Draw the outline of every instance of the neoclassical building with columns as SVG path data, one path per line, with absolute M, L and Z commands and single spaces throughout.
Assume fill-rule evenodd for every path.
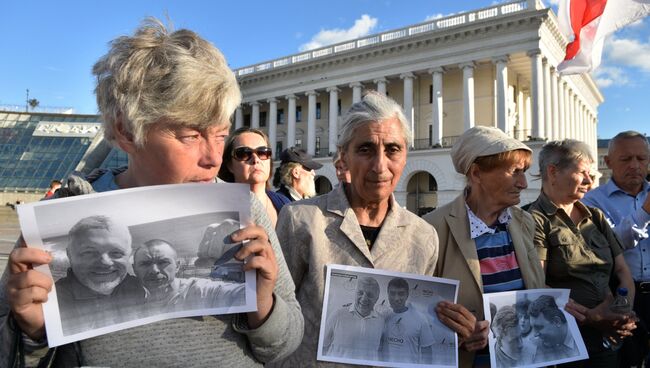
M 556 14 L 537 0 L 524 0 L 495 5 L 421 23 L 240 68 L 235 71 L 243 93 L 243 102 L 235 113 L 233 128 L 248 126 L 259 128 L 268 133 L 275 154 L 288 147 L 300 145 L 325 165 L 316 173 L 320 191 L 326 191 L 337 182 L 331 158 L 337 147 L 339 117 L 368 90 L 375 90 L 392 98 L 403 106 L 413 132 L 408 161 L 395 193 L 398 202 L 414 212 L 423 212 L 451 201 L 464 188 L 464 178 L 454 171 L 449 154 L 451 146 L 466 129 L 478 125 L 496 126 L 512 136 L 525 142 L 537 153 L 545 141 L 568 138 L 583 140 L 591 146 L 595 155 L 597 148 L 598 105 L 603 102 L 603 97 L 590 75 L 560 76 L 555 69 L 563 57 L 567 39 L 559 32 Z M 531 176 L 522 203 L 534 200 L 539 192 L 540 182 Z M 536 159 L 529 173 L 536 174 Z

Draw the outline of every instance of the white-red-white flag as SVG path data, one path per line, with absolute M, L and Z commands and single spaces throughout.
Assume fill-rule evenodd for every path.
M 588 72 L 594 70 L 600 63 L 605 38 L 617 30 L 650 14 L 650 0 L 559 0 L 558 18 L 560 30 L 570 41 L 566 49 L 566 57 L 558 66 L 558 71 L 562 74 L 575 74 Z

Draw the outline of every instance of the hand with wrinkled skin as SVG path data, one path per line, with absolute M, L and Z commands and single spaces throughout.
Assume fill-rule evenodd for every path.
M 464 306 L 446 301 L 441 301 L 436 307 L 437 315 L 440 321 L 459 335 L 460 347 L 468 351 L 475 351 L 484 348 L 488 343 L 489 322 L 485 321 L 477 321 L 475 316 L 468 310 Z
M 249 241 L 234 255 L 237 260 L 243 260 L 249 257 L 244 266 L 244 271 L 253 270 L 257 270 L 257 311 L 248 313 L 248 324 L 250 328 L 254 329 L 262 325 L 269 315 L 273 307 L 274 301 L 273 291 L 275 286 L 278 275 L 278 267 L 273 249 L 270 243 L 268 236 L 263 227 L 255 225 L 250 225 L 235 232 L 230 236 L 233 242 Z
M 632 331 L 636 328 L 636 324 L 637 318 L 634 312 L 627 314 L 621 314 L 610 311 L 610 306 L 613 301 L 613 297 L 611 294 L 606 297 L 604 301 L 594 308 L 588 308 L 570 299 L 565 307 L 565 311 L 574 316 L 580 325 L 590 325 L 607 335 L 614 336 L 615 339 L 621 339 L 633 335 Z
M 34 248 L 28 248 L 21 236 L 21 246 L 13 250 L 10 254 L 8 264 L 10 274 L 6 287 L 6 291 L 11 311 L 20 329 L 33 340 L 37 341 L 42 339 L 45 335 L 45 325 L 42 304 L 48 300 L 48 294 L 54 284 L 52 278 L 40 272 L 33 269 L 34 265 L 48 264 L 52 259 L 51 255 L 45 250 Z

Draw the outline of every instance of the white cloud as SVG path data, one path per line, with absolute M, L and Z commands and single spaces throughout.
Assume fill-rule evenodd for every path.
M 629 84 L 629 79 L 623 69 L 619 67 L 613 67 L 601 66 L 592 72 L 592 76 L 595 80 L 597 85 L 601 88 L 606 88 L 612 86 L 620 86 Z
M 644 43 L 638 40 L 634 39 L 618 38 L 612 37 L 606 41 L 604 53 L 608 61 L 625 66 L 634 67 L 642 70 L 646 72 L 650 72 L 650 42 Z
M 348 29 L 324 29 L 322 30 L 312 37 L 310 41 L 304 44 L 299 47 L 300 51 L 304 51 L 319 48 L 324 46 L 341 42 L 366 36 L 377 26 L 378 19 L 365 14 L 356 20 L 353 26 Z
M 429 21 L 439 19 L 444 17 L 446 16 L 441 13 L 437 13 L 437 14 L 430 15 L 425 18 L 425 21 Z

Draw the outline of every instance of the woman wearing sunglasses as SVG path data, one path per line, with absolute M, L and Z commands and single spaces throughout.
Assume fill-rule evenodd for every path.
M 223 161 L 219 174 L 219 178 L 227 182 L 244 183 L 250 185 L 250 189 L 265 207 L 274 227 L 277 221 L 277 216 L 283 205 L 290 202 L 288 198 L 281 194 L 269 190 L 268 180 L 272 171 L 272 151 L 269 145 L 269 140 L 266 134 L 259 129 L 244 127 L 235 131 L 228 139 L 224 150 Z

